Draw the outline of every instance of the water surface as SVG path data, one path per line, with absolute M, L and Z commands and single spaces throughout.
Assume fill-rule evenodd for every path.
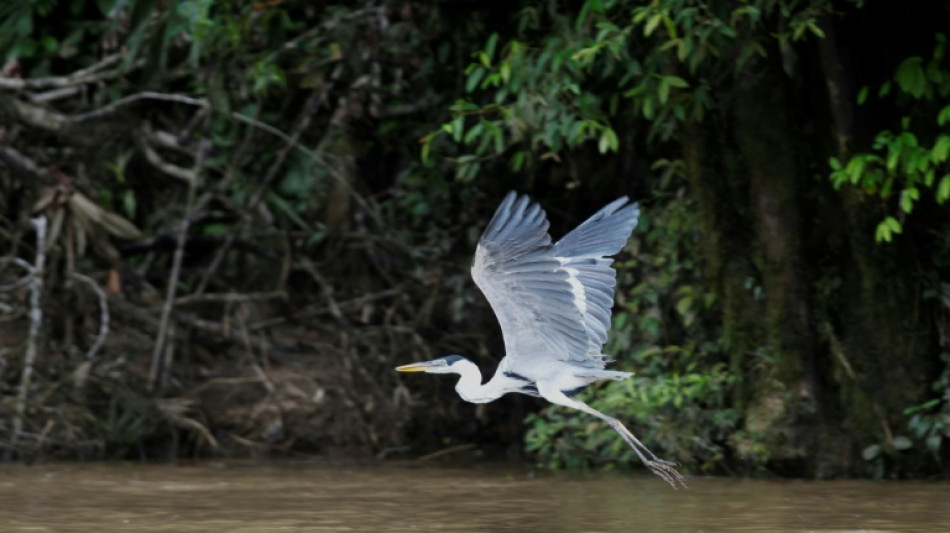
M 740 480 L 717 478 L 690 478 L 690 490 L 672 491 L 656 477 L 640 474 L 592 474 L 580 475 L 537 473 L 518 467 L 474 467 L 454 468 L 400 464 L 343 466 L 309 463 L 250 464 L 246 463 L 203 463 L 185 466 L 159 465 L 73 464 L 37 466 L 7 465 L 0 468 L 0 531 L 277 532 L 377 531 L 396 532 L 734 532 L 803 532 L 950 531 L 950 484 L 930 482 L 818 481 Z

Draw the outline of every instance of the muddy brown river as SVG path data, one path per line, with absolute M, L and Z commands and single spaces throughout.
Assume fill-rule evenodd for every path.
M 672 491 L 660 479 L 644 474 L 554 474 L 507 466 L 452 467 L 404 464 L 344 466 L 316 463 L 270 463 L 212 462 L 184 465 L 96 464 L 0 465 L 0 532 L 132 531 L 145 532 L 339 532 L 358 531 L 403 532 L 834 532 L 950 532 L 950 483 L 918 482 L 744 480 L 720 478 L 689 478 L 690 490 Z

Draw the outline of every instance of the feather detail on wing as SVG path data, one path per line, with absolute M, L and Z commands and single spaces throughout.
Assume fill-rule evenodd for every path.
M 611 257 L 621 250 L 638 222 L 639 208 L 637 204 L 627 204 L 628 199 L 623 197 L 607 205 L 552 246 L 552 253 L 561 264 L 561 269 L 569 273 L 569 282 L 584 319 L 583 324 L 589 340 L 588 349 L 591 357 L 599 356 L 611 325 L 611 309 L 613 305 L 616 280 L 615 270 L 611 266 Z
M 608 256 L 620 251 L 636 222 L 636 205 L 624 207 L 628 199 L 622 198 L 605 207 L 553 246 L 547 231 L 549 225 L 542 209 L 525 197 L 512 192 L 505 197 L 478 243 L 471 275 L 492 306 L 502 327 L 508 359 L 551 358 L 590 368 L 603 368 L 604 364 L 600 351 L 609 328 L 615 278 Z

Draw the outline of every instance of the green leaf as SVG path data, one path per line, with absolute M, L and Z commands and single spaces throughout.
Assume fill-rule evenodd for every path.
M 880 445 L 874 444 L 865 448 L 862 452 L 862 456 L 864 460 L 868 461 L 872 461 L 880 455 Z
M 857 102 L 860 106 L 864 104 L 868 96 L 869 92 L 869 86 L 864 86 L 859 92 L 857 99 Z
M 919 193 L 918 189 L 914 188 L 909 188 L 902 191 L 901 196 L 900 205 L 902 210 L 906 213 L 910 213 L 913 209 L 914 201 L 919 198 Z
M 609 126 L 604 129 L 604 135 L 607 139 L 608 145 L 611 151 L 616 152 L 619 150 L 619 141 L 615 131 Z
M 897 234 L 902 233 L 902 227 L 899 221 L 897 221 L 893 216 L 889 216 L 885 218 L 884 223 L 889 227 L 891 232 Z
M 676 309 L 678 313 L 682 316 L 686 316 L 689 312 L 692 306 L 693 300 L 692 296 L 685 296 L 678 301 L 676 305 Z
M 895 146 L 891 145 L 886 162 L 886 167 L 889 172 L 894 172 L 898 165 L 901 153 L 900 145 Z
M 942 108 L 938 115 L 938 125 L 942 126 L 946 124 L 950 119 L 950 105 L 945 106 L 947 107 Z
M 651 120 L 654 115 L 654 104 L 653 99 L 646 95 L 643 100 L 643 107 L 642 112 L 645 119 Z
M 677 48 L 677 58 L 680 62 L 684 62 L 692 49 L 692 40 L 689 38 L 685 38 L 679 40 Z
M 689 88 L 689 83 L 685 80 L 677 76 L 669 75 L 663 77 L 667 80 L 667 81 L 672 87 L 681 88 Z
M 845 170 L 850 178 L 850 182 L 855 185 L 860 183 L 865 171 L 867 160 L 865 156 L 861 155 L 857 155 L 850 160 Z
M 486 73 L 485 69 L 479 66 L 472 69 L 468 76 L 466 80 L 465 87 L 466 92 L 469 93 L 473 92 Z
M 939 434 L 933 434 L 926 439 L 926 442 L 928 450 L 933 453 L 938 453 L 942 443 L 943 437 Z
M 934 147 L 931 154 L 931 158 L 934 163 L 940 163 L 947 160 L 948 156 L 950 153 L 950 136 L 944 135 L 940 135 L 935 143 Z
M 938 186 L 936 195 L 936 199 L 938 204 L 942 204 L 947 201 L 950 197 L 950 174 L 946 174 L 941 180 Z
M 658 13 L 653 15 L 647 22 L 644 29 L 644 36 L 649 37 L 653 32 L 662 20 L 663 15 Z
M 881 86 L 878 93 L 878 98 L 882 98 L 890 93 L 891 88 L 891 84 L 890 82 L 886 82 L 881 85 Z
M 512 157 L 510 165 L 512 170 L 515 172 L 520 172 L 523 166 L 525 158 L 525 152 L 518 150 Z
M 504 137 L 501 128 L 492 128 L 491 133 L 494 143 L 493 147 L 496 154 L 500 154 L 505 150 L 504 141 Z
M 900 234 L 902 231 L 901 224 L 893 217 L 889 216 L 879 223 L 875 231 L 875 240 L 878 242 L 891 242 L 894 234 Z
M 662 18 L 666 29 L 668 34 L 671 39 L 677 39 L 677 32 L 676 27 L 672 19 L 668 15 L 664 14 Z
M 916 98 L 921 98 L 925 92 L 927 80 L 923 65 L 923 59 L 915 56 L 906 59 L 899 65 L 895 73 L 895 79 L 903 91 L 910 94 Z
M 894 177 L 888 177 L 885 181 L 883 186 L 881 187 L 880 194 L 881 198 L 888 198 L 892 191 L 894 183 Z
M 464 116 L 459 115 L 452 121 L 451 126 L 451 133 L 455 142 L 461 142 L 464 131 Z
M 431 137 L 427 137 L 422 141 L 420 160 L 425 164 L 429 162 L 431 146 Z
M 669 95 L 670 87 L 669 80 L 665 77 L 661 77 L 658 88 L 658 95 L 660 104 L 663 105 L 667 103 Z
M 503 81 L 507 83 L 509 81 L 511 73 L 511 67 L 509 61 L 504 61 L 500 66 L 499 72 L 501 77 Z
M 499 38 L 498 33 L 492 33 L 488 39 L 485 52 L 489 61 L 493 59 L 497 44 Z
M 463 142 L 467 145 L 472 143 L 482 132 L 484 129 L 484 125 L 481 121 L 474 126 L 465 134 Z
M 598 149 L 601 154 L 606 153 L 609 149 L 609 141 L 605 130 L 601 135 L 598 144 Z
M 892 443 L 895 449 L 899 450 L 906 450 L 912 447 L 912 442 L 909 438 L 905 436 L 900 435 L 893 438 Z
M 308 225 L 296 212 L 293 207 L 289 202 L 274 191 L 267 191 L 266 196 L 268 201 L 277 211 L 282 213 L 294 224 L 304 229 L 309 229 Z

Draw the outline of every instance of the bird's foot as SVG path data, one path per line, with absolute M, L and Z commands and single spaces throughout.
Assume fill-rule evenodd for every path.
M 659 459 L 645 461 L 646 466 L 656 475 L 665 481 L 675 490 L 682 488 L 688 488 L 685 482 L 685 478 L 676 470 L 677 463 Z

